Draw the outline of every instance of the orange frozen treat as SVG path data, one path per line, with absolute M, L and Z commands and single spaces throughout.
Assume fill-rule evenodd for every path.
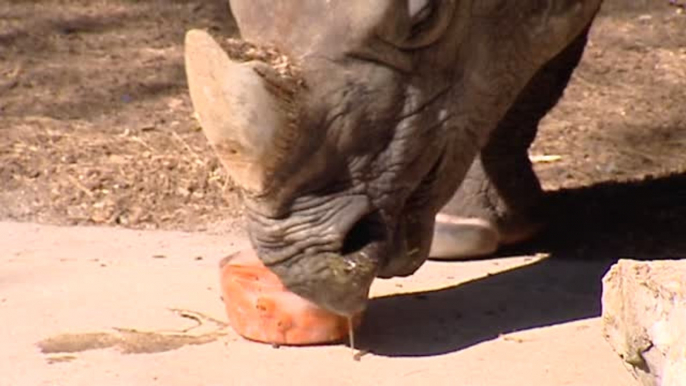
M 275 274 L 263 265 L 252 250 L 243 250 L 223 259 L 220 264 L 223 299 L 230 323 L 237 333 L 251 340 L 274 344 L 293 345 L 305 345 L 329 343 L 340 341 L 347 337 L 349 329 L 347 317 L 334 314 L 295 294 L 286 289 Z M 355 328 L 360 323 L 361 317 L 355 317 L 353 323 Z

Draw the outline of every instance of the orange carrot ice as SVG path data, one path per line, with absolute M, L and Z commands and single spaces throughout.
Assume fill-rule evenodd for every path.
M 328 343 L 340 341 L 349 335 L 349 321 L 347 317 L 332 313 L 297 295 L 285 288 L 276 275 L 263 265 L 252 250 L 243 250 L 223 259 L 220 264 L 223 299 L 230 324 L 239 335 L 251 340 L 273 344 L 292 345 L 307 345 Z M 355 326 L 359 325 L 361 318 L 356 316 L 352 322 Z

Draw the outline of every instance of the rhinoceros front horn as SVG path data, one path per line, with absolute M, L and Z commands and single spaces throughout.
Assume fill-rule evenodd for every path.
M 284 115 L 279 109 L 276 99 L 268 90 L 262 77 L 253 70 L 258 63 L 239 63 L 232 61 L 226 53 L 210 35 L 203 31 L 191 30 L 185 36 L 185 64 L 191 99 L 204 133 L 233 181 L 243 190 L 257 194 L 267 189 L 270 165 L 276 162 L 274 148 L 277 135 L 287 126 Z

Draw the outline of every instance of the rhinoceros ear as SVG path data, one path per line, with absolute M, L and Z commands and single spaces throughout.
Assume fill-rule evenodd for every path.
M 266 88 L 262 77 L 255 72 L 253 63 L 237 63 L 231 60 L 225 52 L 208 33 L 198 30 L 191 30 L 185 36 L 185 57 L 186 71 L 192 102 L 204 133 L 233 181 L 241 188 L 249 193 L 258 194 L 266 189 L 270 170 L 276 154 L 273 150 L 276 137 L 280 129 L 285 127 L 285 121 L 272 94 Z

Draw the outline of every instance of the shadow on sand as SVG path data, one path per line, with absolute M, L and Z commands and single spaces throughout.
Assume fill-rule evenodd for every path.
M 417 294 L 396 295 L 373 299 L 359 338 L 361 344 L 378 355 L 395 356 L 429 356 L 453 352 L 495 338 L 501 334 L 595 317 L 600 314 L 601 277 L 618 258 L 661 259 L 686 257 L 686 173 L 637 183 L 606 183 L 585 188 L 550 193 L 548 198 L 549 228 L 530 244 L 501 252 L 500 256 L 510 256 L 549 253 L 549 258 L 527 266 L 449 288 Z

